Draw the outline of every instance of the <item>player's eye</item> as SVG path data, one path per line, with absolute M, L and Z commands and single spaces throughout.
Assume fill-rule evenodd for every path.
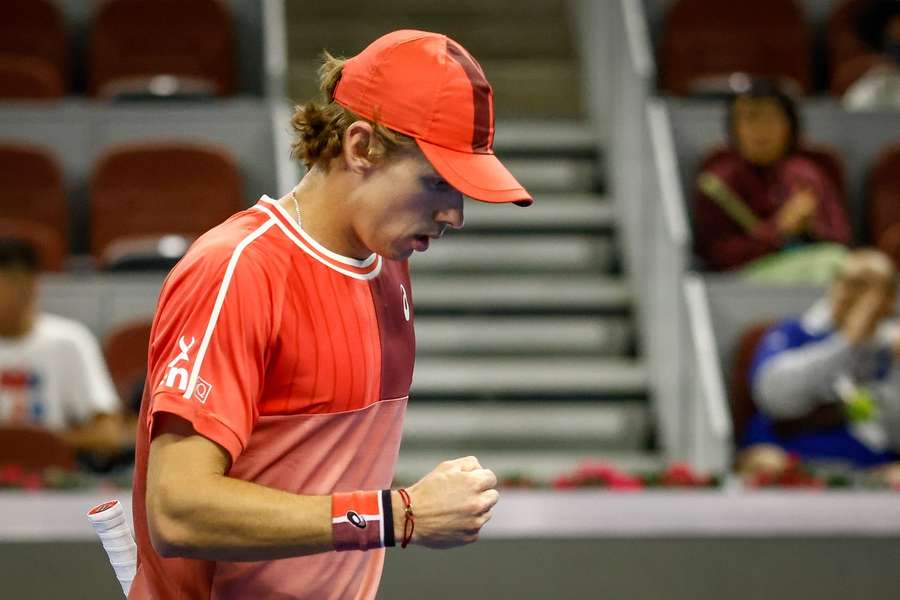
M 425 187 L 431 190 L 441 192 L 450 191 L 454 189 L 446 180 L 438 176 L 424 176 L 423 180 Z

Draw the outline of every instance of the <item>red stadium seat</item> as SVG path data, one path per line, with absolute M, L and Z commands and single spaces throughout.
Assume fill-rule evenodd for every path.
M 57 231 L 41 223 L 27 220 L 0 218 L 0 238 L 16 239 L 29 245 L 35 250 L 38 260 L 38 268 L 43 271 L 61 271 L 68 253 Z
M 829 15 L 827 26 L 827 46 L 830 90 L 833 95 L 842 95 L 861 76 L 873 66 L 883 60 L 873 54 L 873 50 L 859 37 L 858 24 L 867 7 L 872 5 L 871 0 L 844 0 Z
M 108 266 L 132 249 L 142 252 L 146 246 L 155 247 L 153 242 L 173 235 L 193 239 L 243 208 L 240 175 L 236 164 L 228 152 L 219 148 L 188 143 L 160 142 L 124 145 L 110 150 L 97 162 L 90 181 L 91 233 L 91 252 L 102 264 Z
M 727 77 L 735 73 L 745 73 L 751 76 L 770 78 L 804 93 L 811 90 L 811 42 L 803 11 L 795 0 L 758 0 L 754 2 L 723 2 L 719 0 L 677 0 L 666 14 L 662 41 L 660 45 L 661 86 L 672 94 L 685 95 L 705 91 L 728 91 Z
M 54 66 L 42 59 L 34 57 L 22 56 L 0 55 L 0 100 L 27 100 L 61 98 L 65 93 L 64 84 L 60 71 Z
M 104 353 L 109 370 L 120 398 L 126 403 L 134 395 L 135 391 L 143 382 L 146 376 L 149 343 L 152 323 L 148 321 L 137 321 L 119 327 L 107 335 L 104 341 Z
M 67 74 L 67 44 L 64 20 L 55 3 L 48 0 L 5 0 L 0 7 L 0 98 L 42 98 L 63 96 Z
M 869 182 L 868 215 L 869 230 L 872 242 L 880 249 L 890 255 L 896 264 L 900 267 L 900 144 L 888 148 L 881 153 L 872 169 Z
M 12 233 L 36 245 L 44 268 L 58 269 L 68 250 L 69 213 L 62 173 L 52 156 L 41 148 L 18 143 L 0 144 L 0 213 L 2 220 L 0 227 L 5 233 Z
M 52 467 L 71 469 L 75 466 L 75 454 L 73 449 L 59 436 L 47 430 L 28 426 L 5 426 L 0 428 L 0 465 L 16 465 L 30 471 L 37 471 Z
M 235 64 L 233 27 L 228 9 L 221 0 L 108 0 L 97 12 L 91 33 L 89 57 L 90 72 L 89 90 L 91 95 L 105 97 L 136 93 L 158 94 L 194 92 L 227 95 L 233 93 Z M 172 76 L 160 91 L 155 91 L 159 76 Z

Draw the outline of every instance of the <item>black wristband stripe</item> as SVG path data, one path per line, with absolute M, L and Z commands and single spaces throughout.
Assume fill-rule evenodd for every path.
M 382 520 L 384 535 L 384 547 L 395 547 L 395 538 L 391 489 L 381 490 L 382 498 Z

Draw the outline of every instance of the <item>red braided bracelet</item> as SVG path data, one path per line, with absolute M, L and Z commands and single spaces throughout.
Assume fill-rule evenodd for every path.
M 405 506 L 405 512 L 403 536 L 401 543 L 401 548 L 406 548 L 412 538 L 415 526 L 414 514 L 412 509 L 410 496 L 405 489 L 399 489 L 398 492 L 402 499 Z

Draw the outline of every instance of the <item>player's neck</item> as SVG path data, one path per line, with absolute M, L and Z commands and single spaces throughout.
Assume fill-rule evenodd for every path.
M 296 219 L 295 199 L 299 206 L 302 229 L 320 244 L 333 252 L 351 258 L 363 260 L 371 255 L 371 251 L 362 244 L 355 232 L 352 221 L 352 211 L 345 206 L 349 193 L 340 176 L 327 175 L 317 167 L 313 167 L 294 189 L 293 198 L 290 192 L 279 200 L 286 211 Z

